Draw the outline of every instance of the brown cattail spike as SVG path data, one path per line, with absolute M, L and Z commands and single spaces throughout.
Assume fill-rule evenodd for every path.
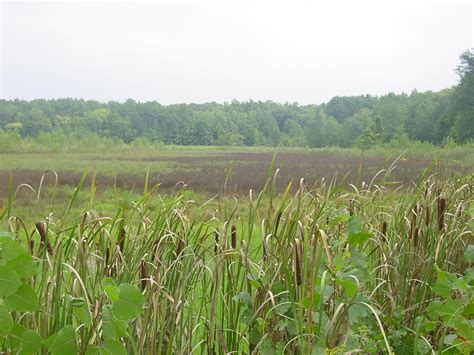
M 50 256 L 54 255 L 54 250 L 49 240 L 46 243 L 47 235 L 47 231 L 46 226 L 44 222 L 37 222 L 35 225 L 38 232 L 40 236 L 40 247 L 44 247 L 45 243 L 46 245 L 47 251 Z
M 443 198 L 439 198 L 438 203 L 438 227 L 439 231 L 443 230 L 445 221 L 444 221 L 446 206 L 446 200 Z
M 231 230 L 231 245 L 233 249 L 235 249 L 237 244 L 237 235 L 236 226 L 234 225 L 232 225 Z
M 35 225 L 37 230 L 39 234 L 41 239 L 40 240 L 43 245 L 45 244 L 46 238 L 46 227 L 44 223 L 45 222 L 37 222 Z
M 148 277 L 146 270 L 146 263 L 144 259 L 142 259 L 140 266 L 140 273 L 141 285 L 141 289 L 144 290 L 146 286 Z
M 30 239 L 29 242 L 29 252 L 32 256 L 34 252 L 34 244 L 35 244 L 33 239 Z
M 110 258 L 110 248 L 107 246 L 105 253 L 105 262 L 106 268 L 109 264 Z
M 151 261 L 153 264 L 155 257 L 155 256 L 158 250 L 160 240 L 158 239 L 154 241 L 153 244 L 152 252 L 151 257 Z
M 300 242 L 298 238 L 296 238 L 294 242 L 294 252 L 295 272 L 295 277 L 297 285 L 300 286 L 302 282 L 302 259 L 301 246 Z
M 183 249 L 184 245 L 184 243 L 182 239 L 180 238 L 177 245 L 176 250 L 175 248 L 175 253 L 176 257 L 180 256 L 181 253 Z
M 382 235 L 385 242 L 387 241 L 387 233 L 388 225 L 386 221 L 383 221 L 382 226 Z
M 219 244 L 219 235 L 218 231 L 215 231 L 214 233 L 215 243 L 214 248 L 214 252 L 217 256 Z
M 351 216 L 355 215 L 354 214 L 353 206 L 354 202 L 354 199 L 351 199 L 349 203 L 348 209 L 350 217 Z
M 122 228 L 121 235 L 121 237 L 119 241 L 119 247 L 120 251 L 123 255 L 124 252 L 124 249 L 126 237 L 126 233 L 125 228 Z

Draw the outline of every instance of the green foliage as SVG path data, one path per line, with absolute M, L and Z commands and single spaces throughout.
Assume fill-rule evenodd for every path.
M 346 186 L 320 181 L 309 187 L 302 181 L 294 193 L 290 188 L 277 194 L 275 176 L 270 176 L 262 193 L 234 199 L 220 195 L 210 201 L 186 190 L 165 196 L 150 188 L 146 194 L 132 195 L 135 199 L 125 197 L 108 212 L 89 199 L 77 201 L 80 184 L 68 204 L 82 204 L 79 210 L 48 214 L 46 244 L 41 243 L 34 223 L 26 222 L 17 227 L 14 211 L 1 222 L 13 233 L 0 232 L 1 299 L 0 304 L 0 350 L 6 353 L 99 354 L 184 353 L 290 353 L 294 354 L 356 352 L 362 349 L 366 353 L 468 353 L 472 352 L 473 280 L 474 248 L 470 239 L 473 218 L 471 176 L 458 176 L 444 180 L 432 175 L 403 189 L 392 189 L 390 184 Z M 443 230 L 434 215 L 441 194 L 447 200 Z M 418 216 L 412 218 L 415 205 Z
M 271 101 L 256 101 L 226 103 L 184 104 L 164 106 L 156 102 L 138 103 L 130 99 L 123 103 L 90 101 L 70 99 L 22 101 L 18 100 L 0 100 L 0 149 L 5 152 L 19 149 L 20 137 L 35 137 L 35 142 L 46 149 L 58 151 L 76 140 L 78 149 L 84 143 L 91 145 L 98 137 L 107 138 L 111 144 L 133 143 L 132 146 L 149 146 L 156 143 L 187 145 L 276 146 L 280 145 L 317 147 L 334 146 L 348 147 L 356 144 L 357 138 L 368 134 L 367 128 L 372 125 L 379 144 L 389 142 L 403 132 L 410 140 L 428 142 L 440 145 L 446 137 L 451 137 L 461 144 L 473 139 L 474 86 L 473 51 L 467 51 L 461 55 L 461 63 L 457 70 L 461 79 L 457 88 L 440 91 L 420 93 L 413 91 L 410 95 L 390 93 L 380 97 L 369 96 L 334 97 L 327 104 L 318 105 L 279 104 Z

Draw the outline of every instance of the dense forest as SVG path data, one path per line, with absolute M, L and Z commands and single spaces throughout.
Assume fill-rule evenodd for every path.
M 466 143 L 474 138 L 474 50 L 463 52 L 460 58 L 461 62 L 457 70 L 460 80 L 457 86 L 437 92 L 420 92 L 414 91 L 409 94 L 389 94 L 379 97 L 367 95 L 363 96 L 335 97 L 328 102 L 320 105 L 300 105 L 296 103 L 281 104 L 270 101 L 256 101 L 220 103 L 162 105 L 156 101 L 140 103 L 130 99 L 123 103 L 111 101 L 106 103 L 96 101 L 67 98 L 63 99 L 26 101 L 20 100 L 0 100 L 0 133 L 1 137 L 33 137 L 50 132 L 63 137 L 81 137 L 94 136 L 114 138 L 127 143 L 137 140 L 182 145 L 199 145 L 296 146 L 321 147 L 325 146 L 362 147 L 405 140 L 422 141 L 440 145 L 448 141 Z

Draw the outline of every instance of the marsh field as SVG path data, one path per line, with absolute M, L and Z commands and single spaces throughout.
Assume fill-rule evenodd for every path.
M 0 331 L 2 352 L 11 353 L 96 354 L 255 353 L 268 354 L 325 353 L 468 354 L 474 350 L 473 310 L 474 304 L 472 173 L 472 155 L 468 148 L 431 152 L 395 151 L 364 151 L 328 149 L 316 150 L 165 147 L 161 149 L 104 150 L 100 153 L 40 153 L 2 154 L 0 172 L 1 226 Z

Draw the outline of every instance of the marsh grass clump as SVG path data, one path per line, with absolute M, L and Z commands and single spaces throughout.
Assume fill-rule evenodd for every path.
M 290 183 L 282 190 L 277 189 L 277 177 L 271 176 L 260 193 L 237 199 L 222 197 L 219 201 L 200 203 L 185 189 L 171 195 L 161 195 L 154 189 L 146 189 L 138 199 L 121 202 L 114 213 L 105 215 L 89 198 L 76 218 L 69 208 L 61 215 L 48 216 L 47 222 L 13 224 L 13 217 L 3 220 L 5 232 L 0 235 L 0 271 L 7 270 L 8 281 L 0 279 L 0 334 L 0 351 L 7 353 L 27 352 L 78 353 L 151 353 L 162 354 L 185 353 L 279 353 L 292 354 L 353 352 L 384 353 L 431 353 L 444 351 L 464 354 L 474 351 L 471 334 L 473 288 L 472 279 L 473 247 L 472 234 L 472 176 L 442 179 L 434 175 L 423 178 L 419 183 L 394 189 L 387 174 L 382 180 L 387 184 L 340 184 L 320 180 L 311 186 L 301 181 L 296 188 Z M 213 202 L 211 219 L 205 207 Z M 68 206 L 77 202 L 78 191 Z

